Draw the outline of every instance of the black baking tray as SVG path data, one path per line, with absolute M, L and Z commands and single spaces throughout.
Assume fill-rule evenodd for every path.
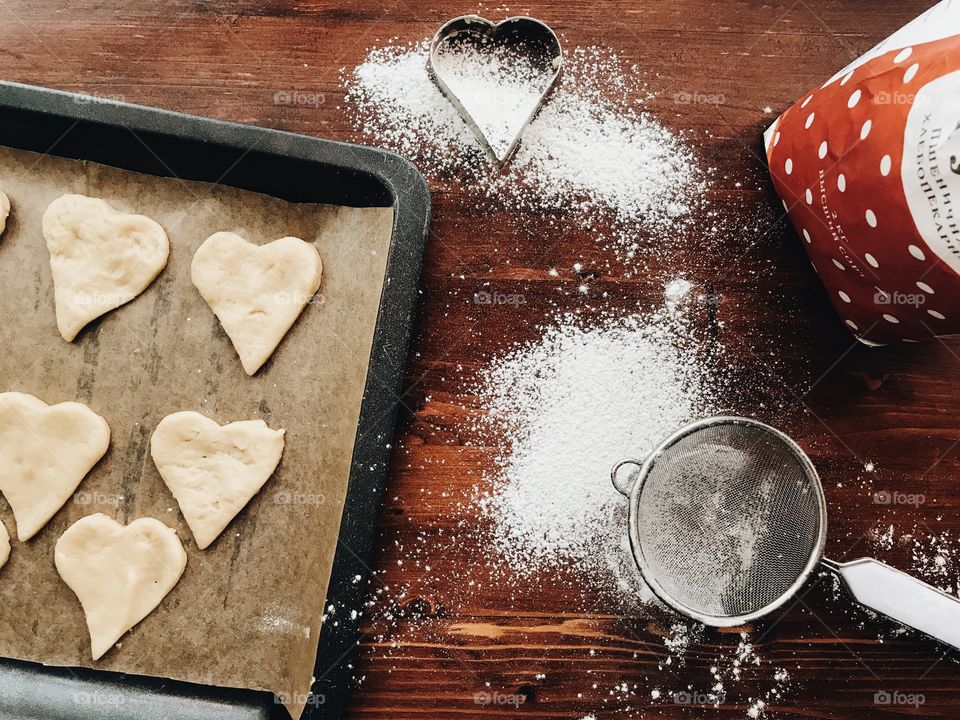
M 385 151 L 262 128 L 198 117 L 43 88 L 0 82 L 0 145 L 93 162 L 153 175 L 224 184 L 296 202 L 337 204 L 357 207 L 392 206 L 396 214 L 361 410 L 341 528 L 327 596 L 336 606 L 362 607 L 383 487 L 389 467 L 390 441 L 399 403 L 418 294 L 418 285 L 430 222 L 430 196 L 424 177 L 408 161 Z M 92 719 L 260 720 L 290 717 L 271 693 L 215 687 L 80 668 L 57 668 L 0 658 L 0 717 L 19 720 Z M 342 615 L 322 628 L 311 696 L 303 717 L 312 720 L 342 717 L 351 680 L 350 660 L 359 637 L 359 620 Z

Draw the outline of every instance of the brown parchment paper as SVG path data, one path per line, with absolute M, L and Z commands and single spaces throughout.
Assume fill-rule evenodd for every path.
M 228 187 L 149 176 L 94 164 L 0 148 L 0 187 L 11 199 L 12 211 L 0 244 L 0 391 L 30 392 L 50 404 L 78 400 L 106 418 L 113 434 L 109 451 L 48 525 L 28 543 L 16 542 L 13 511 L 0 499 L 0 518 L 12 536 L 11 559 L 0 572 L 0 655 L 53 665 L 82 666 L 225 686 L 270 690 L 277 694 L 295 719 L 306 703 L 318 644 L 324 600 L 333 559 L 392 228 L 392 210 L 295 204 Z M 172 250 L 167 268 L 140 297 L 89 325 L 71 344 L 57 334 L 49 258 L 41 231 L 41 217 L 49 202 L 68 191 L 103 198 L 119 210 L 146 214 L 164 225 Z M 144 516 L 157 518 L 176 529 L 189 557 L 184 576 L 159 607 L 98 662 L 92 663 L 84 617 L 78 600 L 58 576 L 53 563 L 53 545 L 70 523 L 98 511 L 125 523 Z M 259 244 L 290 234 L 315 243 L 324 264 L 321 290 L 256 377 L 247 377 L 227 337 L 189 279 L 193 252 L 206 237 L 220 230 L 234 231 Z M 199 551 L 175 501 L 154 467 L 149 451 L 150 434 L 164 415 L 190 408 L 221 422 L 261 418 L 274 428 L 286 428 L 286 446 L 277 472 L 208 550 Z

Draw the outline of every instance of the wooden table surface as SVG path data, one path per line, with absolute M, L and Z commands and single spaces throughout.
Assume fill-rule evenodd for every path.
M 710 199 L 730 230 L 709 246 L 690 235 L 669 267 L 722 297 L 711 326 L 738 381 L 725 390 L 728 408 L 777 422 L 809 450 L 825 481 L 831 525 L 827 553 L 838 560 L 874 552 L 893 564 L 912 570 L 908 546 L 876 550 L 870 533 L 891 523 L 925 537 L 958 532 L 960 405 L 954 374 L 960 370 L 960 342 L 947 341 L 871 350 L 854 343 L 837 319 L 765 177 L 760 133 L 779 111 L 927 7 L 924 0 L 614 1 L 539 3 L 507 10 L 435 0 L 358 0 L 340 5 L 324 0 L 0 0 L 0 77 L 220 118 L 345 140 L 357 139 L 342 105 L 341 68 L 358 65 L 370 46 L 395 36 L 409 42 L 426 38 L 448 17 L 477 10 L 495 19 L 522 11 L 542 18 L 558 29 L 567 45 L 606 45 L 637 65 L 655 97 L 647 106 L 667 127 L 687 131 L 703 162 L 716 168 Z M 491 467 L 492 448 L 481 445 L 469 422 L 481 409 L 469 390 L 478 370 L 514 342 L 532 339 L 550 307 L 580 307 L 574 263 L 600 269 L 593 285 L 608 292 L 610 308 L 635 306 L 662 294 L 662 275 L 626 277 L 585 234 L 533 224 L 545 242 L 515 237 L 503 214 L 480 212 L 454 183 L 433 183 L 435 208 L 431 243 L 423 279 L 423 301 L 384 510 L 372 591 L 377 592 L 354 668 L 360 686 L 350 704 L 356 717 L 452 718 L 487 717 L 744 717 L 751 698 L 762 697 L 774 667 L 789 668 L 788 691 L 767 708 L 779 717 L 873 718 L 907 714 L 949 719 L 960 715 L 960 666 L 954 653 L 858 612 L 824 580 L 811 584 L 788 610 L 747 629 L 763 664 L 748 667 L 718 708 L 651 699 L 650 690 L 705 692 L 711 687 L 710 665 L 735 650 L 740 630 L 707 633 L 690 647 L 681 666 L 661 667 L 669 618 L 657 613 L 622 616 L 601 598 L 583 598 L 569 576 L 469 583 L 489 576 L 485 549 L 463 531 L 466 501 Z M 525 305 L 482 308 L 463 301 L 489 282 L 499 291 L 523 293 Z M 277 107 L 273 94 L 290 89 L 324 95 L 319 107 Z M 871 495 L 881 490 L 924 494 L 925 505 L 878 506 Z M 877 692 L 922 694 L 920 707 L 875 704 Z M 677 104 L 677 92 L 721 95 L 722 104 Z M 524 694 L 518 708 L 483 700 Z M 955 589 L 957 568 L 946 568 Z

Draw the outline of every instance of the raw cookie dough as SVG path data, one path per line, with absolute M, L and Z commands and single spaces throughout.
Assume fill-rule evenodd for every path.
M 8 559 L 10 554 L 10 546 L 9 535 L 4 524 L 0 521 L 0 569 L 4 566 Z
M 8 197 L 0 190 L 0 236 L 4 232 L 7 218 L 8 218 L 10 209 L 10 203 Z
M 14 511 L 19 541 L 25 541 L 34 536 L 63 505 L 86 475 L 106 452 L 110 439 L 110 428 L 105 420 L 85 405 L 75 402 L 67 402 L 51 406 L 31 395 L 15 392 L 0 393 L 0 490 Z
M 169 243 L 164 228 L 148 217 L 119 212 L 102 200 L 69 193 L 52 202 L 43 215 L 42 230 L 49 252 L 54 283 L 57 326 L 65 340 L 72 341 L 83 327 L 96 318 L 130 301 L 146 289 L 165 267 L 169 253 Z
M 284 237 L 260 247 L 233 233 L 218 232 L 207 239 L 196 251 L 192 264 L 192 280 L 201 295 L 217 316 L 239 355 L 244 369 L 248 375 L 253 375 L 272 354 L 286 333 L 320 287 L 322 263 L 316 247 L 298 238 Z
M 139 518 L 125 527 L 101 512 L 82 518 L 68 528 L 56 543 L 54 554 L 55 565 L 61 577 L 77 596 L 84 611 L 91 640 L 92 660 L 98 660 L 129 630 L 154 610 L 179 580 L 186 566 L 187 556 L 174 530 L 154 518 Z
M 151 438 L 151 455 L 162 478 L 175 497 L 200 549 L 208 547 L 239 512 L 262 487 L 278 465 L 284 448 L 284 430 L 271 430 L 263 420 L 242 421 L 221 425 L 197 412 L 185 411 L 168 415 L 158 425 Z

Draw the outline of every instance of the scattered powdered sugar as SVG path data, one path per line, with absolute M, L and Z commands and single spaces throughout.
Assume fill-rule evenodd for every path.
M 750 698 L 746 716 L 752 720 L 769 717 L 769 704 L 785 699 L 792 688 L 790 684 L 790 673 L 784 668 L 779 668 L 774 671 L 772 684 L 762 697 Z
M 599 243 L 609 244 L 622 255 L 632 257 L 645 236 L 655 235 L 660 244 L 675 236 L 700 205 L 707 186 L 702 166 L 682 134 L 669 130 L 643 109 L 644 89 L 639 83 L 637 68 L 627 68 L 616 54 L 599 47 L 576 47 L 565 54 L 562 78 L 526 131 L 515 156 L 502 173 L 496 171 L 462 118 L 434 84 L 428 72 L 429 42 L 388 46 L 373 49 L 359 66 L 343 75 L 347 108 L 361 139 L 406 155 L 436 182 L 449 180 L 489 197 L 508 210 L 554 213 L 591 231 Z M 505 77 L 492 89 L 488 81 L 461 85 L 462 97 L 488 108 L 491 93 L 501 93 L 508 99 L 517 94 L 515 78 Z M 464 76 L 487 77 L 490 63 L 465 54 L 458 61 L 458 72 Z
M 754 646 L 749 641 L 749 637 L 747 633 L 741 633 L 741 638 L 736 650 L 732 667 L 732 673 L 735 678 L 739 679 L 741 673 L 744 665 L 754 665 L 759 666 L 761 661 L 754 651 Z
M 905 550 L 909 556 L 910 568 L 900 568 L 945 592 L 960 596 L 960 544 L 949 530 L 934 532 L 923 526 L 917 525 L 907 531 L 898 531 L 894 525 L 876 527 L 870 534 L 875 548 L 886 551 L 897 549 Z
M 874 541 L 877 547 L 888 550 L 892 548 L 894 540 L 895 530 L 893 525 L 889 525 L 886 529 L 873 531 Z
M 587 320 L 569 314 L 545 329 L 542 337 L 495 360 L 485 372 L 478 393 L 485 406 L 487 427 L 504 438 L 492 488 L 479 503 L 492 524 L 494 549 L 512 567 L 528 572 L 574 564 L 580 572 L 610 579 L 611 557 L 631 557 L 620 541 L 626 536 L 625 499 L 611 485 L 609 470 L 621 459 L 644 456 L 677 427 L 706 413 L 711 394 L 696 354 L 690 351 L 682 323 L 666 315 L 657 313 Z
M 504 157 L 522 127 L 535 110 L 542 94 L 548 87 L 555 69 L 536 54 L 524 51 L 523 47 L 513 43 L 496 43 L 483 36 L 476 37 L 467 33 L 457 41 L 439 45 L 434 58 L 434 70 L 462 105 L 483 134 L 498 158 Z
M 682 662 L 683 657 L 691 643 L 701 640 L 703 632 L 703 625 L 695 623 L 678 622 L 673 623 L 670 628 L 670 633 L 664 637 L 664 644 L 669 654 L 670 659 L 675 657 Z
M 682 302 L 692 288 L 692 284 L 684 278 L 678 277 L 667 283 L 664 288 L 664 295 L 667 307 L 672 310 L 676 309 L 678 305 Z
M 770 705 L 785 699 L 792 689 L 789 672 L 783 667 L 774 668 L 772 672 L 757 653 L 748 633 L 741 632 L 736 648 L 722 652 L 713 658 L 708 668 L 709 684 L 703 687 L 684 681 L 679 689 L 665 690 L 668 672 L 682 666 L 687 646 L 702 641 L 705 627 L 698 623 L 686 624 L 679 622 L 671 626 L 670 633 L 664 641 L 671 654 L 659 663 L 658 668 L 664 676 L 660 679 L 662 684 L 655 687 L 649 694 L 652 701 L 676 705 L 718 708 L 735 701 L 733 692 L 748 680 L 753 685 L 767 688 L 758 695 L 746 698 L 746 718 L 761 718 L 767 716 Z M 675 673 L 675 684 L 687 673 Z
M 453 106 L 443 96 L 429 77 L 426 64 L 430 45 L 425 41 L 414 45 L 381 47 L 371 51 L 364 62 L 344 77 L 347 88 L 345 98 L 357 129 L 377 144 L 417 161 L 422 170 L 449 171 L 459 166 L 461 162 L 475 166 L 479 162 L 485 162 L 481 149 Z
M 617 107 L 603 100 L 600 78 L 590 76 L 578 82 L 575 69 L 568 74 L 560 90 L 545 106 L 528 131 L 517 153 L 514 170 L 522 180 L 534 187 L 542 203 L 550 209 L 562 209 L 572 202 L 585 216 L 602 209 L 611 212 L 616 221 L 629 228 L 636 226 L 666 232 L 673 223 L 686 219 L 698 200 L 700 179 L 696 175 L 696 162 L 691 150 L 676 136 L 645 113 Z

